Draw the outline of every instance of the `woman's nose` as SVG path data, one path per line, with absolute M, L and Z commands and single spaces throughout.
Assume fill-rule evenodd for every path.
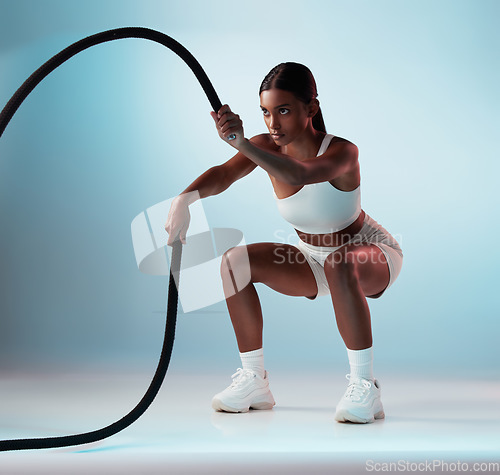
M 280 126 L 278 118 L 275 116 L 271 116 L 270 127 L 273 129 L 279 129 Z

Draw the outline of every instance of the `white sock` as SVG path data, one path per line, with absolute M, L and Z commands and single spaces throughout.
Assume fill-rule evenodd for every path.
M 372 347 L 360 350 L 352 350 L 347 348 L 348 357 L 350 366 L 350 377 L 359 377 L 372 380 L 374 379 L 373 374 L 373 354 Z
M 259 376 L 264 377 L 264 357 L 263 348 L 261 348 L 256 350 L 240 353 L 243 369 L 247 369 L 252 370 Z

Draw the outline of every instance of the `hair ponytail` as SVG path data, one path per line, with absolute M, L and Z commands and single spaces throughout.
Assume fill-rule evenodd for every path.
M 319 108 L 316 114 L 313 118 L 312 120 L 312 124 L 315 130 L 317 130 L 326 133 L 326 129 L 323 118 L 321 108 Z
M 301 64 L 293 62 L 286 62 L 278 65 L 269 72 L 264 79 L 260 87 L 259 96 L 263 91 L 275 88 L 291 92 L 301 101 L 308 104 L 318 96 L 317 92 L 316 83 L 311 71 L 305 66 Z M 326 133 L 326 129 L 320 107 L 312 120 L 312 126 L 317 130 Z

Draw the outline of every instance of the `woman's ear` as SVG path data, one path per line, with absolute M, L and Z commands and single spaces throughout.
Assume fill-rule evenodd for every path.
M 320 105 L 319 101 L 316 99 L 312 99 L 309 105 L 309 111 L 308 116 L 310 117 L 314 117 L 317 113 L 319 109 Z

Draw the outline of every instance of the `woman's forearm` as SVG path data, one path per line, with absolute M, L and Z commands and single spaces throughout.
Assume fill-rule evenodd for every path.
M 226 183 L 224 170 L 219 166 L 214 166 L 206 171 L 188 186 L 177 198 L 184 200 L 188 205 L 194 202 L 199 198 L 207 198 L 205 197 L 217 195 L 229 187 Z
M 302 181 L 303 171 L 303 166 L 301 161 L 287 155 L 266 150 L 263 149 L 246 139 L 237 147 L 239 151 L 256 164 L 261 167 L 274 177 L 283 182 L 294 185 L 300 185 Z
M 301 161 L 287 155 L 270 151 L 260 147 L 254 142 L 252 142 L 245 138 L 242 121 L 238 115 L 233 113 L 227 105 L 223 105 L 217 113 L 211 111 L 211 115 L 216 125 L 220 137 L 244 155 L 250 160 L 265 170 L 272 176 L 285 183 L 296 185 L 302 184 L 305 170 L 305 168 Z M 234 136 L 230 141 L 229 137 L 232 135 Z

